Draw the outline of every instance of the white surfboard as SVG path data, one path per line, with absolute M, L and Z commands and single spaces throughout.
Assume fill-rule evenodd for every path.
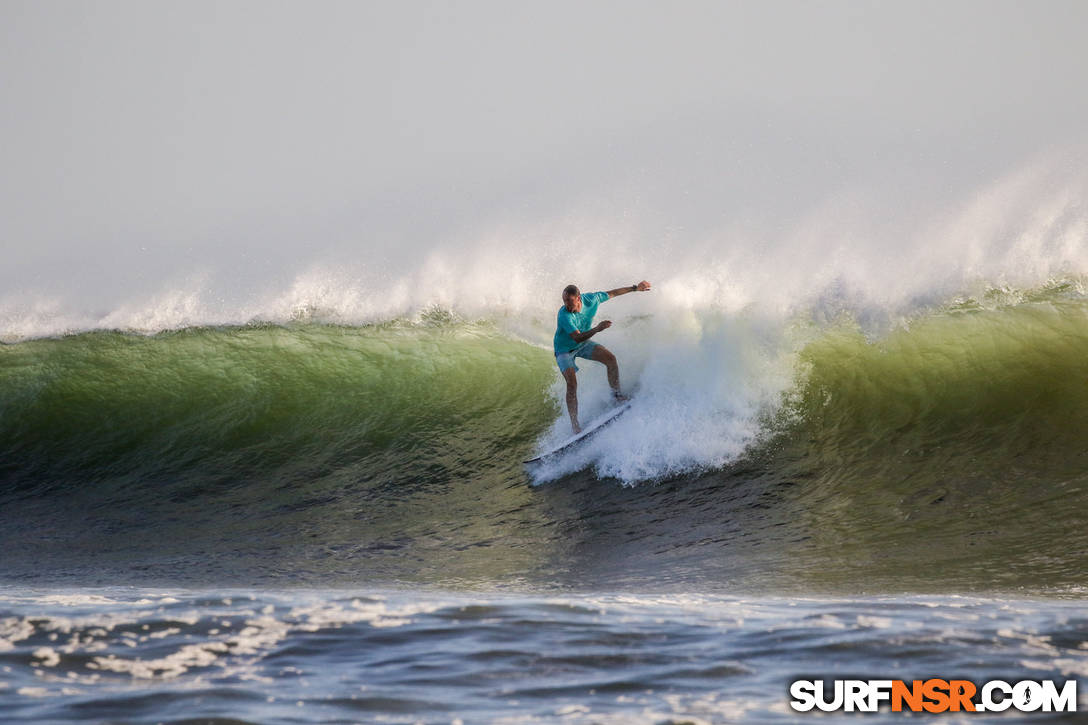
M 582 427 L 582 431 L 572 436 L 556 446 L 541 454 L 524 462 L 525 464 L 536 463 L 560 453 L 582 441 L 616 419 L 630 408 L 632 403 L 628 400 L 607 411 Z

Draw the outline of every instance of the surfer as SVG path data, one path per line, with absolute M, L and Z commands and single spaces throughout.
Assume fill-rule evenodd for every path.
M 577 384 L 575 358 L 591 359 L 606 365 L 608 382 L 618 403 L 629 399 L 620 392 L 618 364 L 613 353 L 603 346 L 589 340 L 597 333 L 612 326 L 611 320 L 605 320 L 593 327 L 593 320 L 599 304 L 612 298 L 629 292 L 650 290 L 651 283 L 644 280 L 637 284 L 612 290 L 582 294 L 576 285 L 569 285 L 563 290 L 562 297 L 564 306 L 559 309 L 557 319 L 557 330 L 554 337 L 554 350 L 557 363 L 566 383 L 566 402 L 574 434 L 582 432 L 578 419 Z

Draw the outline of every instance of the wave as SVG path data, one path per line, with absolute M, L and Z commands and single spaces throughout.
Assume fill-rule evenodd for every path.
M 491 455 L 516 441 L 529 451 L 545 427 L 545 437 L 567 435 L 566 417 L 558 413 L 563 390 L 548 349 L 511 335 L 490 321 L 467 322 L 437 310 L 420 322 L 397 321 L 361 327 L 308 323 L 184 329 L 151 336 L 101 331 L 3 346 L 3 440 L 9 480 L 47 481 L 73 472 L 92 479 L 125 471 L 261 470 L 341 464 L 416 448 L 427 436 L 469 443 L 480 451 L 464 453 L 474 466 L 487 466 Z M 812 453 L 823 463 L 871 464 L 880 452 L 915 454 L 954 443 L 1002 460 L 1020 455 L 1023 446 L 1069 449 L 1082 433 L 1088 304 L 1079 280 L 1064 280 L 1028 292 L 993 288 L 981 299 L 961 298 L 875 337 L 848 314 L 826 325 L 795 317 L 782 326 L 752 311 L 730 316 L 716 311 L 662 319 L 646 316 L 626 318 L 609 344 L 619 352 L 624 381 L 635 394 L 635 409 L 558 469 L 559 474 L 594 465 L 599 474 L 633 482 L 728 465 L 760 441 L 803 430 L 817 442 Z M 584 416 L 609 403 L 601 366 L 584 365 L 580 394 Z
M 567 430 L 559 379 L 549 350 L 512 335 L 497 324 L 433 312 L 423 321 L 353 327 L 313 323 L 184 329 L 151 336 L 102 331 L 0 346 L 0 482 L 10 558 L 56 530 L 57 557 L 72 557 L 72 531 L 56 520 L 89 521 L 76 540 L 91 552 L 153 527 L 184 552 L 189 539 L 201 540 L 221 557 L 244 541 L 278 539 L 284 526 L 304 530 L 348 561 L 380 555 L 393 577 L 444 568 L 468 579 L 491 576 L 498 565 L 488 547 L 501 547 L 503 567 L 550 570 L 556 547 L 570 547 L 571 528 L 597 530 L 608 520 L 599 477 L 635 485 L 629 499 L 611 500 L 629 513 L 631 530 L 659 533 L 671 558 L 682 555 L 700 576 L 729 560 L 731 576 L 751 565 L 725 553 L 742 541 L 761 540 L 774 554 L 779 582 L 879 570 L 899 579 L 924 552 L 966 580 L 1000 560 L 1006 577 L 1050 575 L 1049 582 L 1073 581 L 1087 568 L 1083 513 L 1088 500 L 1088 298 L 1075 277 L 1027 290 L 996 288 L 976 297 L 960 297 L 876 335 L 847 312 L 830 321 L 798 316 L 781 325 L 751 310 L 735 315 L 703 310 L 685 319 L 626 318 L 615 329 L 622 376 L 636 394 L 633 410 L 571 455 L 527 474 L 519 462 Z M 609 403 L 603 371 L 586 364 L 580 388 L 584 416 Z M 569 488 L 589 498 L 571 510 L 540 502 L 527 482 L 550 498 Z M 387 558 L 430 541 L 422 560 Z M 644 508 L 664 491 L 678 491 L 662 510 Z M 481 547 L 460 569 L 448 558 Z

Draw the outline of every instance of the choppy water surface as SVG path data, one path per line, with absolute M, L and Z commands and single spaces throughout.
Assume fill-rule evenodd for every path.
M 508 595 L 411 591 L 290 593 L 111 589 L 42 592 L 7 588 L 0 595 L 0 669 L 3 673 L 0 715 L 7 721 L 60 722 L 159 722 L 192 719 L 255 722 L 571 722 L 575 723 L 796 722 L 801 716 L 788 708 L 788 683 L 795 679 L 960 677 L 973 680 L 1078 679 L 1082 708 L 1088 704 L 1088 614 L 1078 601 L 950 596 L 803 598 L 612 594 Z M 1077 723 L 1077 713 L 1007 716 L 959 715 L 962 722 L 1032 720 Z M 846 721 L 864 716 L 840 714 L 830 719 Z

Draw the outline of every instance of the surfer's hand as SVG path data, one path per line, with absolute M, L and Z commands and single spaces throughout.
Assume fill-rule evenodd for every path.
M 649 291 L 651 288 L 651 284 L 649 281 L 643 280 L 636 285 L 638 291 Z
M 612 323 L 610 320 L 605 320 L 597 325 L 597 330 L 600 331 L 611 327 Z

